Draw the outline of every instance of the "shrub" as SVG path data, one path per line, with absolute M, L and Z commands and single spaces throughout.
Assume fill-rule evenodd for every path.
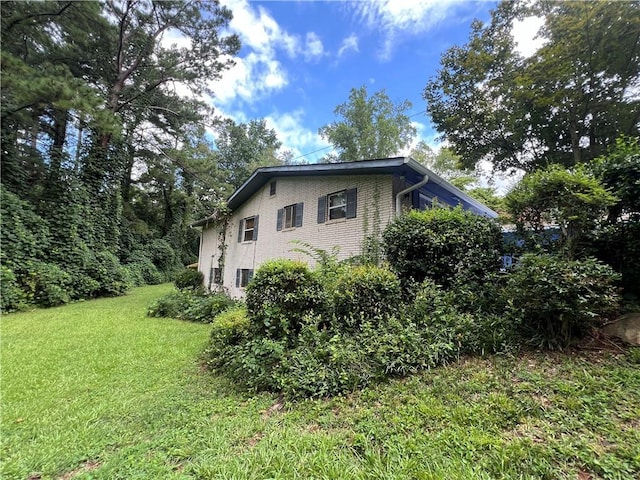
M 235 301 L 226 295 L 219 293 L 203 296 L 197 295 L 193 295 L 186 310 L 180 314 L 178 318 L 192 322 L 205 323 L 210 323 L 218 314 L 235 305 Z
M 151 304 L 148 308 L 147 315 L 151 317 L 165 317 L 201 323 L 211 323 L 217 315 L 232 306 L 236 305 L 235 301 L 225 295 L 219 293 L 212 295 L 199 295 L 189 290 L 184 290 L 171 293 L 160 298 Z
M 406 288 L 413 282 L 421 283 L 424 279 L 429 278 L 448 288 L 455 280 L 470 281 L 481 279 L 486 275 L 499 270 L 502 241 L 501 229 L 496 222 L 458 207 L 454 209 L 436 208 L 423 211 L 411 211 L 397 218 L 387 226 L 383 234 L 385 253 L 387 259 L 400 278 Z
M 246 300 L 247 308 L 256 336 L 277 339 L 286 338 L 294 342 L 303 322 L 303 318 L 307 313 L 322 311 L 326 308 L 326 295 L 319 281 L 303 262 L 288 260 L 274 260 L 265 263 L 258 268 L 252 280 L 246 288 Z
M 519 322 L 523 338 L 531 343 L 552 348 L 561 348 L 567 346 L 573 339 L 582 337 L 597 320 L 605 318 L 616 310 L 618 305 L 618 297 L 614 283 L 620 278 L 610 267 L 594 259 L 588 259 L 581 261 L 570 261 L 547 255 L 524 255 L 510 276 L 505 291 L 509 314 L 514 321 Z
M 204 277 L 203 273 L 196 270 L 187 268 L 188 269 L 184 269 L 176 275 L 175 281 L 175 285 L 178 290 L 189 290 L 198 291 L 204 288 L 203 281 L 204 283 Z
M 18 280 L 22 290 L 26 293 L 28 302 L 44 307 L 56 306 L 65 304 L 70 301 L 69 286 L 71 283 L 71 278 L 69 274 L 56 265 L 43 262 L 35 261 L 26 263 L 23 272 L 19 273 Z
M 5 313 L 26 308 L 27 304 L 27 296 L 20 287 L 14 274 L 9 268 L 4 265 L 0 265 L 0 312 Z
M 347 268 L 338 281 L 333 298 L 336 317 L 348 328 L 359 328 L 359 319 L 372 319 L 391 315 L 397 311 L 401 302 L 401 293 L 400 282 L 394 273 L 387 269 L 371 265 Z
M 163 283 L 165 279 L 163 275 L 152 262 L 143 252 L 135 251 L 128 257 L 126 266 L 130 273 L 130 277 L 134 285 L 140 286 L 145 284 L 152 285 Z
M 95 296 L 116 296 L 123 295 L 130 288 L 130 277 L 129 273 L 119 262 L 116 256 L 107 250 L 96 253 L 94 260 L 87 269 L 87 274 L 99 283 L 99 288 L 93 292 Z
M 245 306 L 237 305 L 227 309 L 216 315 L 212 322 L 213 328 L 210 337 L 213 345 L 237 345 L 242 339 L 247 337 L 249 325 L 249 320 Z
M 183 292 L 172 292 L 158 299 L 149 306 L 146 314 L 151 317 L 162 317 L 179 319 L 181 316 L 189 307 L 191 299 L 191 294 Z

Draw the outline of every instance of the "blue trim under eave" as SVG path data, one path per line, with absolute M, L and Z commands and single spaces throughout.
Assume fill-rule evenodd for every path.
M 409 157 L 395 157 L 383 159 L 366 160 L 355 162 L 324 164 L 315 164 L 263 167 L 256 170 L 251 175 L 228 199 L 228 206 L 231 210 L 235 210 L 239 207 L 273 178 L 277 177 L 328 176 L 380 174 L 394 174 L 403 176 L 411 183 L 414 178 L 421 179 L 425 175 L 429 175 L 429 182 L 419 190 L 437 197 L 443 201 L 454 206 L 459 203 L 465 208 L 478 214 L 492 218 L 496 218 L 498 214 L 487 206 L 469 196 L 419 163 Z

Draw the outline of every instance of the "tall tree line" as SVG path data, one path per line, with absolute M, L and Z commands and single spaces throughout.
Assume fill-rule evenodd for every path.
M 196 217 L 203 216 L 227 196 L 251 164 L 277 161 L 278 140 L 261 120 L 242 125 L 217 120 L 209 104 L 197 99 L 210 92 L 209 83 L 231 66 L 240 46 L 238 36 L 222 34 L 233 13 L 217 1 L 106 0 L 98 1 L 1 2 L 1 75 L 2 260 L 3 310 L 32 303 L 50 305 L 93 296 L 121 293 L 127 285 L 159 282 L 169 279 L 174 270 L 197 259 L 197 236 L 188 226 Z M 213 126 L 222 138 L 238 139 L 237 131 L 245 131 L 244 143 L 254 142 L 257 146 L 242 153 L 212 146 L 204 127 Z

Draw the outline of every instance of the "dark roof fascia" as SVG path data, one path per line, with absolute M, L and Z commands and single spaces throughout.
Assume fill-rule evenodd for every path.
M 498 214 L 485 205 L 471 197 L 410 157 L 396 157 L 392 158 L 340 163 L 295 165 L 266 167 L 258 168 L 229 198 L 227 202 L 228 206 L 231 210 L 237 209 L 262 187 L 272 179 L 278 177 L 330 176 L 373 174 L 407 174 L 409 169 L 423 176 L 428 174 L 430 182 L 434 182 L 460 199 L 481 211 L 491 218 L 496 218 Z M 211 218 L 198 221 L 192 226 L 200 226 L 211 222 Z
M 396 173 L 398 168 L 405 164 L 407 157 L 395 157 L 395 158 L 368 160 L 353 162 L 279 166 L 258 168 L 229 198 L 227 202 L 230 209 L 235 210 L 246 201 L 264 185 L 274 177 L 326 176 L 333 176 L 367 174 L 375 174 Z
M 429 175 L 429 181 L 437 184 L 441 187 L 450 192 L 460 199 L 471 205 L 481 211 L 486 213 L 491 218 L 496 218 L 499 216 L 497 212 L 470 196 L 466 193 L 453 185 L 426 167 L 411 158 L 407 158 L 407 165 L 415 171 L 424 175 Z

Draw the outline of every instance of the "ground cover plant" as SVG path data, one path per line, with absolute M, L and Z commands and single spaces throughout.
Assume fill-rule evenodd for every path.
M 129 295 L 3 316 L 1 320 L 2 403 L 0 477 L 8 479 L 221 478 L 225 479 L 304 478 L 364 479 L 369 478 L 406 479 L 582 478 L 631 479 L 640 476 L 640 350 L 573 350 L 561 353 L 527 353 L 516 356 L 464 357 L 460 362 L 329 399 L 282 402 L 275 394 L 245 394 L 223 377 L 214 376 L 200 368 L 200 352 L 207 343 L 212 325 L 145 316 L 148 303 L 171 290 L 170 285 L 136 288 Z

